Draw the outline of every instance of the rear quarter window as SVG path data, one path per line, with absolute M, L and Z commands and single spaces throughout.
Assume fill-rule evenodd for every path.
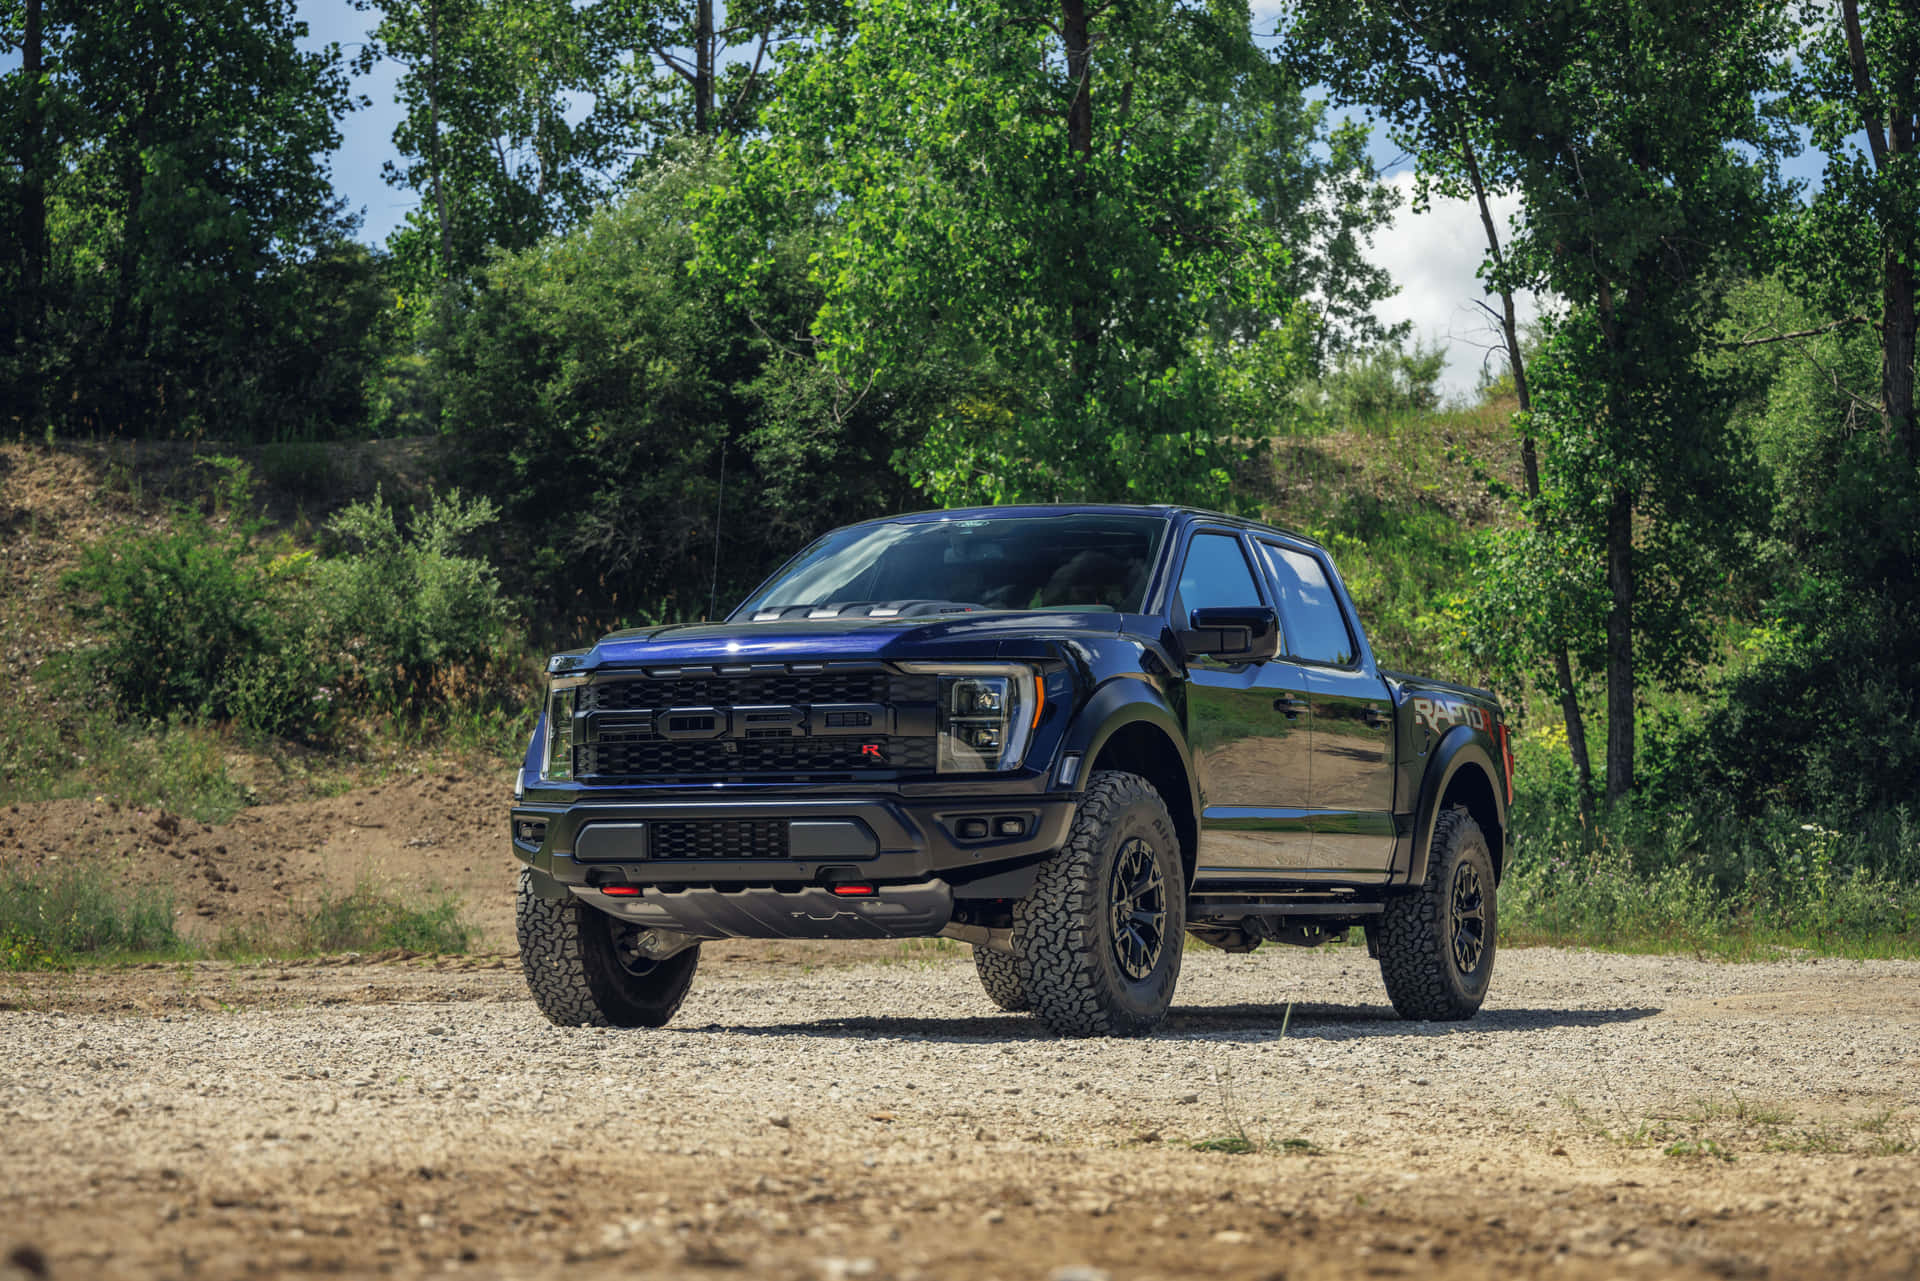
M 1291 658 L 1348 667 L 1357 660 L 1357 648 L 1342 609 L 1319 559 L 1309 554 L 1270 543 L 1259 544 L 1275 591 Z

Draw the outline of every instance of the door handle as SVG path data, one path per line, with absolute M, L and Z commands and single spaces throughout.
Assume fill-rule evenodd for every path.
M 1308 711 L 1308 704 L 1304 701 L 1287 696 L 1274 699 L 1273 704 L 1274 710 L 1281 712 L 1289 719 L 1295 719 L 1303 712 Z
M 1384 727 L 1391 724 L 1392 719 L 1390 715 L 1376 708 L 1368 708 L 1363 714 L 1362 719 L 1369 726 L 1377 728 Z

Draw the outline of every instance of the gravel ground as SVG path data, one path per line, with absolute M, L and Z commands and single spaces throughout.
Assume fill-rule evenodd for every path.
M 311 1271 L 492 1276 L 713 1273 L 840 1278 L 1465 1275 L 1803 1275 L 1813 1270 L 1913 1277 L 1920 1265 L 1920 963 L 1827 961 L 1745 965 L 1535 949 L 1502 953 L 1488 1009 L 1467 1025 L 1405 1024 L 1386 1005 L 1376 969 L 1358 949 L 1189 954 L 1176 1012 L 1160 1035 L 1136 1041 L 1064 1042 L 990 1006 L 958 949 L 823 967 L 770 948 L 714 952 L 675 1024 L 657 1033 L 554 1029 L 538 1018 L 509 959 L 279 967 L 189 966 L 0 979 L 0 1209 L 16 1272 L 72 1276 L 234 1277 Z

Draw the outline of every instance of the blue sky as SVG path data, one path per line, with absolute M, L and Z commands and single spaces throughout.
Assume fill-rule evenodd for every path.
M 376 63 L 368 75 L 355 79 L 355 91 L 372 99 L 369 107 L 350 113 L 341 123 L 342 145 L 331 157 L 334 186 L 364 218 L 360 237 L 372 243 L 380 243 L 403 221 L 415 202 L 411 193 L 387 186 L 380 176 L 383 162 L 399 159 L 391 138 L 402 114 L 394 96 L 398 69 L 389 62 Z M 359 52 L 379 13 L 358 11 L 346 0 L 299 0 L 298 18 L 308 24 L 309 36 L 303 46 L 314 50 L 337 41 L 349 61 Z
M 1445 346 L 1449 357 L 1442 385 L 1453 394 L 1469 393 L 1497 335 L 1475 301 L 1484 296 L 1475 275 L 1485 245 L 1477 213 L 1467 202 L 1436 201 L 1429 211 L 1417 215 L 1404 207 L 1395 224 L 1380 235 L 1370 256 L 1400 284 L 1400 294 L 1379 307 L 1387 322 L 1410 321 L 1417 338 Z M 331 157 L 334 186 L 363 217 L 361 238 L 377 244 L 402 223 L 417 200 L 411 192 L 387 186 L 380 176 L 383 163 L 398 159 L 391 137 L 402 113 L 394 99 L 397 69 L 382 62 L 354 86 L 372 102 L 341 122 L 342 145 Z M 299 17 L 309 25 L 309 48 L 337 41 L 349 58 L 358 51 L 378 13 L 356 11 L 347 0 L 299 0 Z M 1388 181 L 1407 192 L 1413 179 L 1408 165 L 1389 141 L 1376 135 L 1372 150 Z M 1805 152 L 1787 165 L 1789 175 L 1817 183 L 1822 157 Z M 1253 5 L 1257 31 L 1271 31 L 1282 5 L 1274 0 L 1261 0 Z M 1503 224 L 1517 209 L 1517 201 L 1507 197 L 1494 203 Z M 1534 314 L 1533 300 L 1523 300 L 1523 316 Z

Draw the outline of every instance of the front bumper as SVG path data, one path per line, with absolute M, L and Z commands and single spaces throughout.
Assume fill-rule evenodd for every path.
M 568 805 L 519 804 L 511 812 L 514 856 L 561 885 L 586 891 L 607 885 L 684 887 L 821 886 L 851 878 L 883 886 L 942 881 L 967 898 L 967 887 L 1035 861 L 1064 844 L 1077 806 L 1073 796 L 1025 794 L 998 797 L 904 798 L 882 794 L 740 799 L 581 800 Z M 785 857 L 658 857 L 653 832 L 660 824 L 743 822 L 786 824 Z M 1020 834 L 1007 834 L 1017 820 Z

